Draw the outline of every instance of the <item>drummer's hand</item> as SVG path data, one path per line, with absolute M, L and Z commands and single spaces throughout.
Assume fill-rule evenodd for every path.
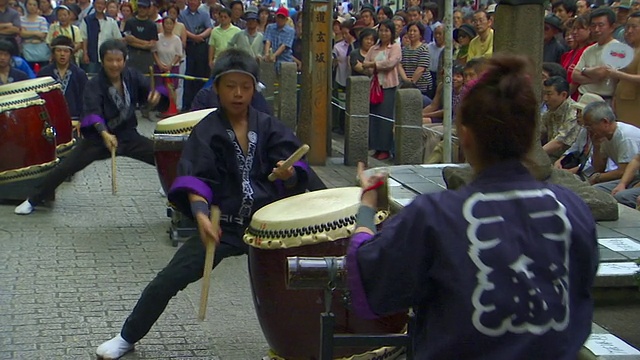
M 118 141 L 115 135 L 110 134 L 108 131 L 104 131 L 100 133 L 102 137 L 105 145 L 109 151 L 111 151 L 117 149 L 118 145 Z
M 199 234 L 202 242 L 205 246 L 212 241 L 214 242 L 216 246 L 219 245 L 221 236 L 221 229 L 216 233 L 213 228 L 213 225 L 210 219 L 207 215 L 199 212 L 196 216 L 196 220 L 198 225 Z
M 273 168 L 272 172 L 278 180 L 279 179 L 285 181 L 287 180 L 293 176 L 295 172 L 293 166 L 290 167 L 286 169 L 281 166 L 285 162 L 282 160 L 277 163 L 277 167 Z
M 386 175 L 382 174 L 375 174 L 371 176 L 367 176 L 365 172 L 365 166 L 363 162 L 359 162 L 357 169 L 357 176 L 359 180 L 361 188 L 365 189 L 375 184 L 380 181 L 386 181 Z M 376 209 L 378 201 L 377 196 L 378 191 L 368 191 L 364 193 L 363 192 L 361 200 L 362 205 L 368 206 Z
M 150 107 L 154 107 L 159 103 L 160 99 L 160 93 L 154 90 L 152 91 L 151 91 L 148 97 L 148 103 Z

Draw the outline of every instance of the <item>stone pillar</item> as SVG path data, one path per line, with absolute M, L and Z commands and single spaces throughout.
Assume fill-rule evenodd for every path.
M 304 3 L 303 11 L 303 52 L 301 112 L 296 134 L 302 141 L 310 146 L 310 150 L 306 157 L 311 165 L 325 165 L 329 146 L 327 142 L 329 134 L 328 130 L 331 111 L 331 64 L 332 4 L 327 0 L 315 0 Z
M 294 63 L 282 63 L 280 68 L 278 94 L 278 117 L 283 122 L 291 129 L 295 131 L 297 122 L 297 65 Z
M 347 78 L 346 97 L 345 131 L 344 138 L 344 164 L 350 166 L 354 166 L 361 161 L 367 164 L 368 160 L 369 117 L 370 103 L 369 98 L 370 78 L 362 76 L 352 76 Z
M 264 84 L 266 88 L 262 92 L 265 98 L 273 110 L 274 107 L 274 97 L 276 78 L 275 65 L 276 64 L 264 61 L 260 61 L 260 82 Z
M 418 89 L 399 89 L 396 91 L 395 104 L 395 146 L 396 150 L 395 159 L 396 164 L 422 164 L 423 141 L 422 118 L 422 95 Z

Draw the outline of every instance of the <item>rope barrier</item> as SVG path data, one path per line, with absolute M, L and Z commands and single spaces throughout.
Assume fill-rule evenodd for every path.
M 153 74 L 154 78 L 156 76 L 166 78 L 177 78 L 186 80 L 197 81 L 201 81 L 206 82 L 210 80 L 209 78 L 190 76 L 191 75 L 186 75 L 171 73 L 155 73 Z M 151 74 L 143 74 L 147 77 L 151 77 Z

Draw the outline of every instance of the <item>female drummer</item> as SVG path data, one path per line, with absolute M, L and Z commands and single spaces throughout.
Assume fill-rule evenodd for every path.
M 257 111 L 250 106 L 258 81 L 258 65 L 254 57 L 240 49 L 227 49 L 218 56 L 213 71 L 215 91 L 219 100 L 220 108 L 207 116 L 196 125 L 185 145 L 178 167 L 178 175 L 168 195 L 169 200 L 183 213 L 195 219 L 198 225 L 199 237 L 191 238 L 180 247 L 170 262 L 146 287 L 132 312 L 125 322 L 119 335 L 99 346 L 96 351 L 99 357 L 116 359 L 133 349 L 134 344 L 144 337 L 164 310 L 171 298 L 188 285 L 202 278 L 205 260 L 205 242 L 213 241 L 217 242 L 214 267 L 224 258 L 246 254 L 249 247 L 241 240 L 252 214 L 258 209 L 288 194 L 303 191 L 306 186 L 307 178 L 304 163 L 300 162 L 287 169 L 279 167 L 283 159 L 288 158 L 301 144 L 292 131 L 274 117 Z M 222 213 L 220 222 L 221 234 L 215 233 L 209 217 L 210 208 L 213 204 L 217 205 Z M 275 183 L 268 181 L 268 175 L 273 171 L 278 179 Z
M 363 185 L 362 204 L 358 213 L 356 233 L 352 236 L 347 257 L 348 280 L 355 309 L 365 318 L 393 313 L 412 307 L 418 316 L 413 350 L 417 359 L 574 359 L 590 333 L 593 307 L 591 289 L 598 264 L 598 254 L 595 224 L 589 209 L 579 197 L 564 187 L 536 181 L 521 163 L 533 142 L 537 104 L 525 59 L 517 56 L 498 56 L 488 61 L 488 70 L 467 93 L 457 114 L 457 132 L 460 143 L 475 174 L 475 180 L 463 189 L 419 196 L 396 216 L 385 223 L 381 232 L 376 233 L 373 220 L 378 200 L 376 191 L 368 191 L 377 187 L 381 178 L 361 175 Z
M 137 119 L 135 113 L 135 103 L 148 103 L 151 107 L 156 105 L 162 100 L 158 91 L 151 91 L 148 79 L 135 70 L 124 67 L 128 49 L 120 40 L 107 40 L 101 45 L 99 53 L 103 67 L 99 74 L 87 83 L 86 88 L 91 90 L 84 93 L 83 117 L 81 124 L 83 137 L 65 160 L 47 175 L 38 191 L 17 207 L 14 212 L 21 215 L 30 214 L 38 204 L 50 196 L 61 183 L 66 179 L 95 161 L 110 158 L 111 149 L 116 149 L 117 155 L 124 155 L 154 165 L 153 141 L 137 133 Z M 161 107 L 167 108 L 168 100 L 163 95 Z

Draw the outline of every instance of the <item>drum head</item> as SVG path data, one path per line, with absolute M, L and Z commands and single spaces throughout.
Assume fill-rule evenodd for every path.
M 177 135 L 184 134 L 190 134 L 194 126 L 198 124 L 201 120 L 218 108 L 208 108 L 177 115 L 167 118 L 158 122 L 154 134 L 173 134 Z
M 15 94 L 6 95 L 0 96 L 0 113 L 7 111 L 19 109 L 28 107 L 34 105 L 42 105 L 46 102 L 41 99 L 37 93 L 32 91 L 30 92 L 23 92 Z
M 45 77 L 40 77 L 7 84 L 4 85 L 0 85 L 0 95 L 30 91 L 39 91 L 46 87 L 47 89 L 55 87 L 61 87 L 52 77 L 47 76 Z
M 263 207 L 254 214 L 249 227 L 244 236 L 244 241 L 251 246 L 267 249 L 273 249 L 288 248 L 328 241 L 332 241 L 349 237 L 355 229 L 356 214 L 360 205 L 361 187 L 347 187 L 315 191 L 283 199 Z M 379 215 L 379 220 L 387 216 Z

